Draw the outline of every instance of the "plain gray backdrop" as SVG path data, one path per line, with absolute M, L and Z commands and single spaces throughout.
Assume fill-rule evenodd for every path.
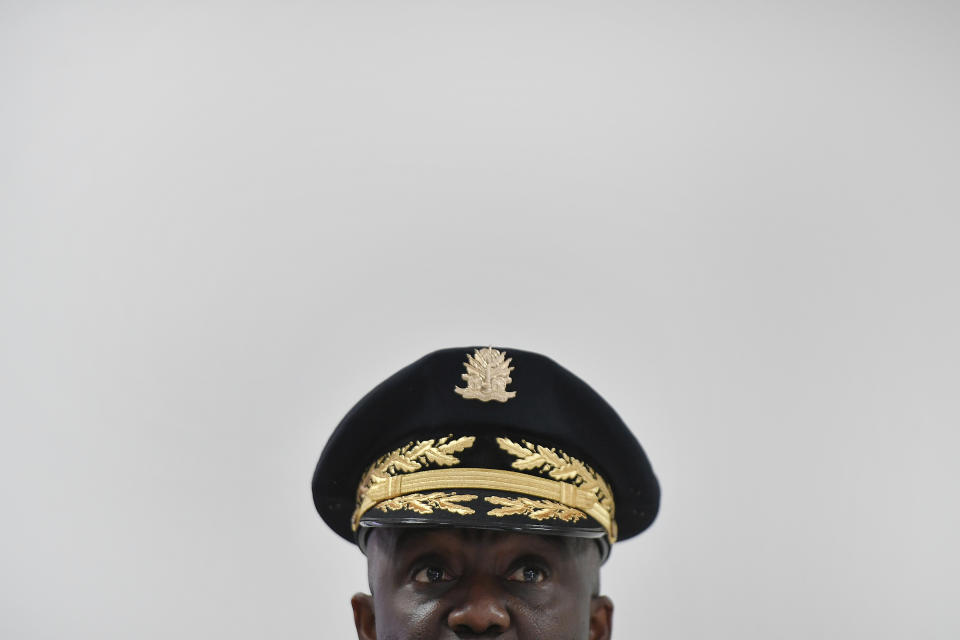
M 0 2 L 0 634 L 4 639 L 353 638 L 349 596 L 366 588 L 363 556 L 326 529 L 313 511 L 308 484 L 316 458 L 337 420 L 375 383 L 433 348 L 490 343 L 545 352 L 583 377 L 613 404 L 645 445 L 663 484 L 663 510 L 652 530 L 615 548 L 603 585 L 616 604 L 616 639 L 956 639 L 960 554 L 958 233 L 960 229 L 960 12 L 955 2 L 539 2 L 394 0 L 390 2 Z

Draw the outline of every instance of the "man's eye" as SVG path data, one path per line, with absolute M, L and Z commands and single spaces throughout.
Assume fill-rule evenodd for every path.
M 506 579 L 512 581 L 528 583 L 541 583 L 546 577 L 546 572 L 538 567 L 530 565 L 524 565 L 513 571 Z
M 432 584 L 449 581 L 453 579 L 447 571 L 441 567 L 430 566 L 419 570 L 414 576 L 414 581 L 421 583 Z

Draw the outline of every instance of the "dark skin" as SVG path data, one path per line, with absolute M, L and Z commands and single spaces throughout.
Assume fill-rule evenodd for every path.
M 600 554 L 595 542 L 575 538 L 470 529 L 380 529 L 373 532 L 367 545 L 368 571 L 372 595 L 356 594 L 351 601 L 359 640 L 458 640 L 466 638 L 508 640 L 610 640 L 613 605 L 610 599 L 598 594 Z

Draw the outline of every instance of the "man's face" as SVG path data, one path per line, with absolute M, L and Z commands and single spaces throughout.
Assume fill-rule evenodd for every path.
M 367 549 L 371 596 L 359 594 L 352 599 L 356 624 L 360 640 L 451 640 L 465 638 L 485 638 L 505 640 L 609 640 L 613 605 L 608 598 L 597 595 L 599 551 L 592 541 L 551 536 L 464 529 L 385 529 L 372 532 Z

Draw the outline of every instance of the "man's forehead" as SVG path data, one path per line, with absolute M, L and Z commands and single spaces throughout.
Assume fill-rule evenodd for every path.
M 368 544 L 389 555 L 394 555 L 419 551 L 424 549 L 449 550 L 472 548 L 478 546 L 497 547 L 556 553 L 572 553 L 595 545 L 582 544 L 585 540 L 561 536 L 471 528 L 435 528 L 413 527 L 397 528 L 383 527 L 371 532 L 371 540 Z

